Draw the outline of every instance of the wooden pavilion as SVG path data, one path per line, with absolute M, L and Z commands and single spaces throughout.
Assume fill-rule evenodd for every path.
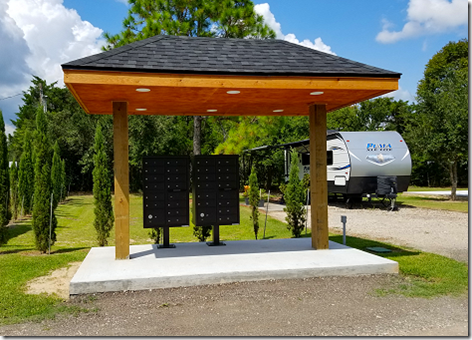
M 116 259 L 129 259 L 129 170 L 128 147 L 128 115 L 137 114 L 162 115 L 240 116 L 267 115 L 310 115 L 311 209 L 312 243 L 313 249 L 328 249 L 326 145 L 326 113 L 344 107 L 397 90 L 401 74 L 377 68 L 280 40 L 205 38 L 159 35 L 95 55 L 70 62 L 62 65 L 65 83 L 85 111 L 90 114 L 113 114 L 114 134 L 114 160 Z

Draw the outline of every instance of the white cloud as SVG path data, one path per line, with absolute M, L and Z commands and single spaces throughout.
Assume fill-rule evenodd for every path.
M 275 17 L 271 11 L 268 3 L 262 3 L 264 4 L 259 4 L 254 7 L 257 14 L 264 16 L 264 21 L 269 27 L 273 29 L 276 34 L 276 38 L 297 44 L 317 50 L 327 53 L 331 54 L 336 55 L 332 50 L 331 52 L 331 47 L 325 44 L 320 37 L 316 38 L 313 42 L 308 39 L 306 39 L 300 42 L 292 32 L 286 35 L 282 34 L 281 24 L 276 21 Z
M 31 52 L 25 59 L 28 65 L 34 74 L 50 82 L 58 80 L 63 84 L 63 76 L 60 64 L 76 59 L 100 52 L 100 48 L 104 43 L 100 37 L 103 31 L 86 21 L 82 21 L 76 10 L 65 8 L 61 0 L 9 0 L 7 14 L 15 21 L 17 26 L 23 31 L 24 39 Z
M 63 73 L 60 65 L 64 63 L 100 52 L 105 42 L 101 37 L 103 31 L 86 21 L 83 21 L 75 10 L 65 8 L 62 0 L 0 0 L 0 40 L 3 46 L 9 46 L 2 49 L 0 56 L 0 99 L 5 98 L 26 91 L 31 84 L 32 75 L 36 75 L 50 83 L 57 81 L 59 85 L 63 85 Z M 0 108 L 3 112 L 6 124 L 11 119 L 16 119 L 15 113 L 21 103 L 21 95 L 14 98 L 0 101 Z M 6 128 L 10 130 L 14 127 L 10 125 Z
M 13 135 L 13 131 L 14 132 L 16 128 L 12 125 L 6 122 L 5 123 L 5 132 L 8 137 L 9 134 Z
M 468 0 L 410 0 L 407 12 L 407 22 L 403 27 L 401 31 L 392 31 L 393 24 L 383 19 L 383 30 L 377 35 L 376 40 L 382 43 L 394 43 L 400 40 L 450 31 L 464 25 L 468 25 Z
M 0 39 L 3 47 L 0 56 L 0 98 L 8 97 L 18 93 L 21 86 L 30 76 L 31 70 L 25 60 L 31 53 L 30 49 L 24 39 L 22 30 L 17 26 L 15 22 L 6 12 L 8 8 L 6 3 L 0 1 Z
M 399 89 L 390 93 L 384 95 L 381 97 L 390 97 L 396 99 L 394 100 L 398 100 L 409 101 L 410 103 L 415 102 L 416 102 L 415 96 L 409 92 L 410 91 L 404 89 L 400 86 L 399 85 Z

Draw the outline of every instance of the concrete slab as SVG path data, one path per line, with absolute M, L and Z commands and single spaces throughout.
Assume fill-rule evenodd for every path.
M 321 276 L 342 276 L 364 274 L 398 273 L 398 263 L 372 254 L 331 242 L 329 250 L 312 250 L 310 238 L 293 239 L 252 240 L 242 241 L 225 241 L 226 246 L 209 247 L 204 243 L 177 243 L 174 249 L 158 249 L 156 245 L 135 245 L 130 247 L 130 260 L 115 260 L 115 247 L 92 248 L 70 283 L 70 295 L 111 291 L 138 290 L 221 283 L 273 279 L 301 278 Z

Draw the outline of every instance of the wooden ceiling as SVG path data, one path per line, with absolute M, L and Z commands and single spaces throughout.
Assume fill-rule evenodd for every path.
M 128 101 L 128 114 L 165 115 L 284 115 L 292 116 L 299 115 L 308 115 L 310 104 L 325 104 L 328 112 L 388 93 L 398 89 L 398 78 L 338 77 L 289 77 L 267 76 L 226 76 L 116 72 L 108 71 L 68 70 L 64 69 L 65 83 L 86 112 L 92 114 L 112 114 L 112 102 Z M 149 92 L 137 92 L 141 88 L 149 89 Z M 227 91 L 239 91 L 239 94 L 228 94 Z M 320 95 L 311 95 L 312 92 L 324 92 Z

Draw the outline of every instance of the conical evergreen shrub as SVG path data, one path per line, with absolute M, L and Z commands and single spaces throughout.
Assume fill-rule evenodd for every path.
M 23 151 L 21 155 L 20 160 L 18 172 L 19 181 L 18 185 L 19 191 L 19 204 L 21 215 L 28 215 L 32 213 L 33 200 L 34 188 L 34 165 L 33 161 L 32 138 L 32 133 L 28 130 L 26 130 L 24 136 L 23 147 Z
M 17 163 L 15 159 L 14 158 L 11 166 L 10 169 L 10 206 L 13 220 L 16 220 L 18 218 L 19 208 L 19 202 L 18 179 L 18 168 L 16 164 Z
M 291 150 L 291 166 L 289 176 L 289 180 L 285 190 L 285 194 L 284 196 L 286 204 L 286 208 L 283 209 L 287 214 L 286 220 L 288 224 L 287 228 L 291 230 L 293 237 L 300 237 L 304 227 L 306 219 L 305 216 L 306 212 L 304 207 L 305 197 L 305 190 L 299 177 L 299 158 L 297 150 Z
M 93 181 L 94 209 L 95 218 L 94 221 L 94 226 L 97 232 L 97 238 L 99 246 L 103 246 L 107 245 L 107 239 L 113 226 L 114 218 L 111 197 L 111 184 L 108 168 L 108 160 L 105 150 L 104 141 L 101 124 L 99 123 L 96 129 L 94 150 L 95 150 L 94 160 Z
M 35 158 L 36 159 L 34 171 L 35 175 L 34 186 L 33 221 L 33 229 L 35 237 L 36 248 L 43 253 L 47 252 L 49 245 L 50 209 L 52 188 L 51 181 L 51 155 L 49 142 L 47 136 L 47 124 L 46 117 L 41 106 L 39 107 L 36 114 Z M 55 229 L 58 224 L 53 211 L 51 230 L 51 246 L 56 240 L 56 236 Z
M 8 230 L 7 226 L 10 218 L 9 207 L 9 193 L 10 189 L 9 172 L 9 167 L 7 145 L 7 139 L 5 133 L 5 126 L 2 113 L 0 110 L 0 245 L 7 243 L 8 239 Z
M 52 160 L 51 175 L 51 180 L 53 192 L 53 211 L 57 208 L 59 202 L 60 202 L 62 186 L 62 162 L 60 158 L 60 152 L 58 143 L 56 142 L 53 149 L 54 152 Z
M 259 186 L 256 172 L 255 167 L 252 167 L 251 173 L 249 177 L 249 203 L 251 207 L 251 214 L 250 218 L 252 219 L 255 236 L 256 241 L 258 237 L 259 223 L 259 212 L 258 207 L 260 199 Z

